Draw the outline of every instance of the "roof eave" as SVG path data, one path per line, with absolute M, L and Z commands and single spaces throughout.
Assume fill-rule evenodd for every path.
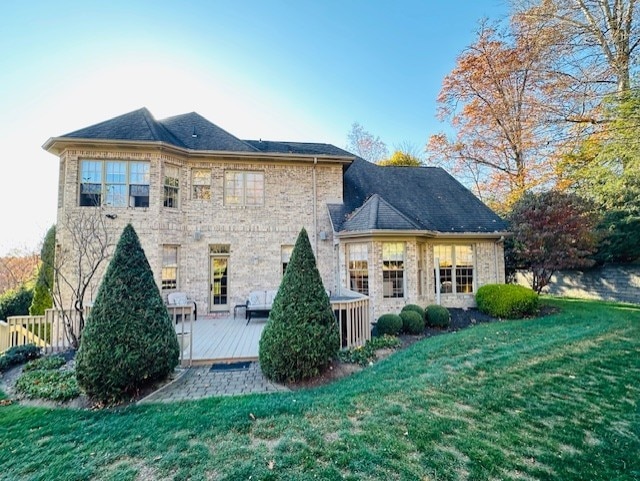
M 266 153 L 258 151 L 249 151 L 245 152 L 237 151 L 196 150 L 179 147 L 162 141 L 151 141 L 129 140 L 52 137 L 43 144 L 42 148 L 50 153 L 58 155 L 70 146 L 99 146 L 151 148 L 157 148 L 170 151 L 190 157 L 223 157 L 253 158 L 257 157 L 276 160 L 307 161 L 311 162 L 318 161 L 342 164 L 349 164 L 355 160 L 355 156 L 339 156 L 323 154 L 319 155 L 286 153 Z
M 380 229 L 374 230 L 352 231 L 343 231 L 335 233 L 335 237 L 342 239 L 352 238 L 373 237 L 419 237 L 445 239 L 468 239 L 472 238 L 477 239 L 500 239 L 512 234 L 506 231 L 486 232 L 442 232 L 426 230 L 402 230 Z

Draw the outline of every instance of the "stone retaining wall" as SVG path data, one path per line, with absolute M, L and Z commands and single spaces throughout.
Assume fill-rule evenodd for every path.
M 581 271 L 563 271 L 555 274 L 552 278 L 550 283 L 542 292 L 559 296 L 634 303 L 640 305 L 640 264 L 633 265 L 612 265 Z M 517 273 L 517 282 L 523 285 L 530 286 L 529 277 L 522 273 Z

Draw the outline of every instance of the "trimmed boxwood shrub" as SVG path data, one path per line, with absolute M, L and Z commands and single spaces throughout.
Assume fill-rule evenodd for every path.
M 0 356 L 0 372 L 3 372 L 14 366 L 19 365 L 38 358 L 41 356 L 41 348 L 36 346 L 33 343 L 20 346 L 15 346 L 7 350 L 4 354 Z
M 85 326 L 76 358 L 76 374 L 79 385 L 88 395 L 107 404 L 125 400 L 144 387 L 167 377 L 173 370 L 179 361 L 179 346 L 172 322 L 136 233 L 131 224 L 127 224 L 121 236 L 113 257 L 108 266 Z
M 426 324 L 431 327 L 448 328 L 450 325 L 451 320 L 451 316 L 447 308 L 443 306 L 435 304 L 433 304 L 426 307 Z
M 402 318 L 398 315 L 389 313 L 380 316 L 376 323 L 377 336 L 382 336 L 386 334 L 389 335 L 395 336 L 399 334 L 403 327 L 403 322 Z
M 412 311 L 418 313 L 423 320 L 424 323 L 425 315 L 425 309 L 420 306 L 416 304 L 408 304 L 403 307 L 401 312 L 410 311 Z
M 421 334 L 424 330 L 425 325 L 423 317 L 417 312 L 413 310 L 403 310 L 400 314 L 403 324 L 402 329 L 405 333 L 414 335 Z
M 478 309 L 482 312 L 498 318 L 514 319 L 521 318 L 532 315 L 537 311 L 539 303 L 539 297 L 537 293 L 531 289 L 520 285 L 508 284 L 488 284 L 479 288 L 476 294 L 476 301 Z
M 299 234 L 281 284 L 274 299 L 268 320 L 259 342 L 259 359 L 261 370 L 267 378 L 279 382 L 293 382 L 318 376 L 327 369 L 332 359 L 336 358 L 340 345 L 340 339 L 337 322 L 317 267 L 316 262 L 306 230 L 303 228 Z

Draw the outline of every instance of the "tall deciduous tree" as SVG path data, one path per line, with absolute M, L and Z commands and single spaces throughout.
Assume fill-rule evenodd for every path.
M 558 270 L 579 268 L 592 266 L 594 262 L 590 257 L 596 249 L 597 239 L 594 231 L 596 220 L 586 202 L 578 196 L 557 191 L 550 191 L 535 194 L 527 193 L 515 203 L 508 219 L 513 236 L 507 256 L 515 262 L 516 267 L 530 271 L 532 275 L 532 288 L 539 293 L 549 282 L 553 274 Z
M 440 119 L 449 121 L 456 133 L 454 138 L 441 134 L 431 136 L 427 148 L 432 163 L 443 163 L 474 187 L 480 198 L 503 212 L 528 189 L 544 184 L 551 179 L 553 172 L 551 158 L 553 151 L 549 149 L 551 132 L 546 123 L 548 113 L 544 101 L 546 78 L 541 69 L 543 52 L 537 38 L 532 35 L 522 35 L 518 27 L 513 25 L 501 30 L 484 22 L 481 26 L 476 41 L 460 55 L 453 71 L 445 77 L 438 99 Z
M 379 136 L 375 136 L 365 130 L 363 126 L 357 122 L 354 122 L 347 136 L 347 143 L 346 150 L 347 150 L 370 162 L 377 162 L 388 157 L 388 149 L 385 143 L 381 140 Z
M 54 287 L 52 293 L 54 304 L 60 311 L 64 328 L 64 334 L 73 348 L 78 348 L 85 324 L 85 303 L 90 300 L 92 290 L 97 282 L 98 273 L 110 255 L 113 245 L 104 210 L 100 207 L 84 207 L 73 213 L 69 213 L 57 226 L 56 234 L 61 240 L 61 248 L 56 251 L 54 266 Z
M 399 150 L 396 150 L 389 158 L 377 162 L 377 165 L 384 166 L 409 166 L 418 167 L 423 165 L 422 160 L 416 156 L 410 153 Z
M 567 86 L 574 91 L 597 93 L 600 101 L 603 94 L 614 92 L 621 93 L 627 92 L 631 85 L 631 73 L 637 58 L 637 53 L 640 43 L 640 23 L 637 10 L 637 0 L 514 0 L 515 15 L 522 22 L 542 28 L 554 41 L 548 43 L 545 57 L 551 72 L 571 80 Z M 584 88 L 588 84 L 597 88 Z
M 610 109 L 610 117 L 615 119 L 606 128 L 584 142 L 580 150 L 566 157 L 561 166 L 563 187 L 591 200 L 597 211 L 603 213 L 599 229 L 602 235 L 596 258 L 600 263 L 621 262 L 629 262 L 640 258 L 640 92 L 633 90 L 621 99 L 614 95 Z

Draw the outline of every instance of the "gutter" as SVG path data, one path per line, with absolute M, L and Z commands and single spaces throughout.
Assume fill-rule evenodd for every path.
M 312 169 L 312 180 L 313 212 L 314 234 L 314 248 L 316 259 L 318 258 L 318 231 L 317 208 L 317 175 L 316 171 L 317 161 L 317 157 L 314 157 L 313 161 L 314 161 Z
M 376 230 L 358 231 L 344 231 L 335 233 L 336 237 L 342 239 L 369 237 L 421 237 L 444 239 L 479 239 L 490 239 L 503 238 L 511 233 L 501 231 L 495 232 L 466 232 L 456 233 L 442 232 L 427 230 L 392 230 L 374 229 Z
M 355 160 L 355 156 L 341 156 L 310 154 L 278 153 L 268 153 L 257 151 L 240 152 L 236 151 L 196 150 L 179 147 L 160 141 L 117 140 L 111 139 L 91 139 L 59 137 L 52 137 L 41 146 L 44 150 L 57 155 L 69 147 L 83 148 L 104 146 L 134 148 L 153 148 L 191 157 L 233 157 L 241 159 L 249 159 L 262 158 L 276 160 L 296 160 L 316 163 L 319 161 L 343 164 L 350 164 Z

